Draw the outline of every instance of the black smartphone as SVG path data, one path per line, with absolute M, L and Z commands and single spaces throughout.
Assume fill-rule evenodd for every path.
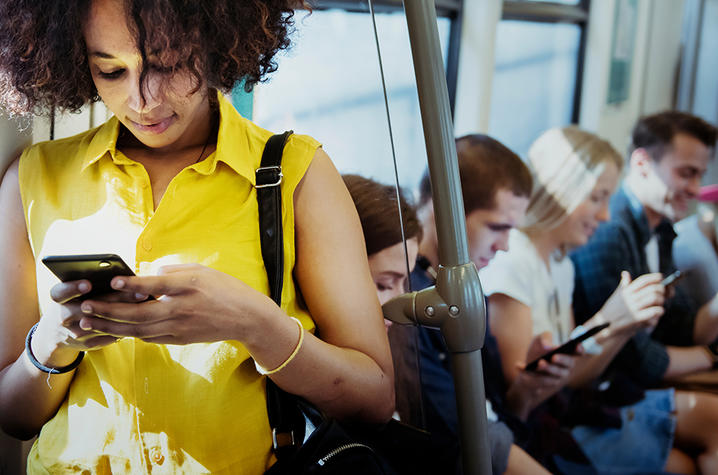
M 556 354 L 574 354 L 577 348 L 580 343 L 603 330 L 609 326 L 611 322 L 607 322 L 593 327 L 582 334 L 564 343 L 558 347 L 548 352 L 526 365 L 525 370 L 530 371 L 536 371 L 539 361 L 543 359 L 550 362 L 551 358 Z
M 116 291 L 109 285 L 114 276 L 135 276 L 132 270 L 117 254 L 91 254 L 89 255 L 64 255 L 46 256 L 41 259 L 44 265 L 54 273 L 61 281 L 65 282 L 85 279 L 91 282 L 92 290 L 83 295 L 83 299 Z
M 661 283 L 664 287 L 668 288 L 676 284 L 680 280 L 686 276 L 687 271 L 676 270 L 664 278 Z

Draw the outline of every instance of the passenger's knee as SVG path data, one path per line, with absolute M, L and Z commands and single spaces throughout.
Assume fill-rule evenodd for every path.
M 664 471 L 670 473 L 676 473 L 689 475 L 693 475 L 697 474 L 697 468 L 694 459 L 681 450 L 673 448 L 669 454 Z

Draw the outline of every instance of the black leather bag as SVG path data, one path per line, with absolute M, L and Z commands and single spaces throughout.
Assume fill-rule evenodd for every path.
M 293 436 L 296 443 L 281 447 L 276 447 L 275 451 L 278 461 L 265 473 L 269 475 L 296 474 L 381 474 L 392 475 L 396 474 L 387 461 L 375 450 L 370 441 L 361 439 L 349 433 L 345 427 L 333 419 L 325 417 L 314 407 L 302 399 L 284 392 L 268 381 L 276 392 L 282 392 L 281 397 L 288 396 L 281 407 L 276 407 L 285 415 L 290 414 L 294 425 Z M 271 415 L 277 415 L 276 410 Z
M 296 474 L 389 475 L 429 473 L 421 462 L 422 457 L 417 457 L 417 450 L 426 454 L 430 444 L 429 433 L 394 420 L 386 424 L 366 426 L 352 424 L 348 425 L 327 417 L 307 401 L 284 391 L 267 378 L 266 384 L 268 416 L 273 438 L 273 449 L 278 461 L 265 473 L 269 475 Z M 283 281 L 283 239 L 281 193 L 280 185 L 282 180 L 281 163 L 284 146 L 292 131 L 270 137 L 265 147 L 260 166 L 256 173 L 256 182 L 262 255 L 268 276 L 271 298 L 280 306 Z

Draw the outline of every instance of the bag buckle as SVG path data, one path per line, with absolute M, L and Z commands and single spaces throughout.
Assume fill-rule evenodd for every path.
M 259 182 L 259 177 L 260 173 L 276 173 L 277 175 L 276 181 L 272 183 L 260 184 L 259 183 L 255 184 L 255 189 L 278 186 L 282 182 L 283 176 L 282 170 L 281 166 L 268 166 L 266 167 L 260 167 L 255 170 L 256 177 L 256 181 Z
M 294 431 L 282 432 L 278 432 L 276 428 L 272 428 L 272 442 L 274 450 L 280 449 L 289 446 L 294 446 L 295 444 Z

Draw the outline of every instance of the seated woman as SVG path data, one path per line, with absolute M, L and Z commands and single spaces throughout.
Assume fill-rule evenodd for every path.
M 381 304 L 406 292 L 408 283 L 408 277 L 414 268 L 422 233 L 422 229 L 416 215 L 415 209 L 400 194 L 397 207 L 397 193 L 395 188 L 358 175 L 347 174 L 342 176 L 356 207 L 362 227 L 368 258 L 370 272 Z M 421 401 L 415 395 L 420 393 L 415 337 L 412 326 L 394 325 L 389 321 L 385 320 L 389 337 L 395 373 L 396 412 L 394 417 L 421 426 Z
M 268 281 L 260 245 L 255 171 L 270 133 L 240 116 L 224 95 L 243 80 L 249 88 L 277 67 L 272 60 L 278 50 L 287 47 L 297 1 L 168 2 L 151 0 L 93 0 L 89 1 L 2 3 L 0 10 L 0 35 L 0 100 L 16 111 L 74 110 L 101 98 L 114 116 L 99 127 L 76 136 L 31 146 L 10 168 L 0 188 L 2 258 L 0 268 L 0 427 L 20 439 L 39 435 L 28 457 L 28 473 L 263 473 L 274 461 L 266 404 L 266 377 L 290 393 L 299 394 L 332 416 L 378 422 L 388 420 L 394 410 L 392 358 L 365 257 L 360 224 L 341 178 L 316 139 L 293 134 L 285 145 L 281 187 L 284 229 L 283 297 L 281 307 L 268 297 Z M 46 254 L 118 253 L 138 275 L 112 279 L 113 293 L 85 299 L 92 288 L 88 280 L 57 282 L 39 261 Z
M 489 297 L 489 313 L 492 329 L 498 341 L 507 380 L 512 381 L 520 371 L 515 362 L 526 362 L 531 337 L 548 331 L 557 343 L 569 339 L 574 329 L 571 305 L 574 269 L 570 260 L 564 257 L 568 249 L 585 244 L 598 225 L 608 217 L 607 204 L 617 182 L 622 165 L 621 157 L 609 144 L 594 135 L 572 127 L 548 130 L 531 146 L 528 163 L 534 178 L 534 187 L 524 227 L 511 233 L 508 252 L 500 253 L 481 274 L 485 292 Z M 703 473 L 714 473 L 718 440 L 707 428 L 718 422 L 718 399 L 713 396 L 682 393 L 667 389 L 647 391 L 644 398 L 632 405 L 621 408 L 620 429 L 580 425 L 572 433 L 599 472 L 659 472 L 663 470 L 692 474 L 695 470 L 693 455 Z M 624 343 L 637 331 L 649 331 L 663 312 L 664 291 L 659 274 L 649 274 L 633 279 L 625 272 L 620 285 L 600 311 L 585 324 L 586 328 L 606 322 L 612 325 L 586 346 L 587 354 L 582 356 L 571 371 L 569 385 L 578 386 L 595 382 Z
M 378 296 L 381 304 L 406 292 L 409 275 L 414 268 L 422 235 L 422 228 L 415 211 L 400 194 L 398 207 L 396 188 L 356 175 L 342 175 L 355 204 L 362 224 L 371 274 L 376 286 Z M 393 325 L 387 321 L 389 336 L 395 368 L 396 396 L 397 413 L 401 420 L 422 427 L 421 391 L 417 365 L 416 338 L 413 327 L 406 325 Z M 538 474 L 547 473 L 542 466 L 512 442 L 510 433 L 503 423 L 494 422 L 489 425 L 489 436 L 491 442 L 493 474 Z M 458 452 L 452 452 L 456 460 L 451 461 L 436 454 L 435 473 L 453 473 L 448 464 L 458 462 Z
M 381 305 L 393 298 L 406 293 L 409 274 L 414 268 L 422 235 L 422 229 L 417 217 L 414 207 L 410 205 L 400 192 L 399 197 L 399 205 L 397 205 L 397 192 L 395 187 L 379 183 L 373 180 L 352 174 L 344 174 L 342 177 L 357 210 L 362 227 L 370 270 Z M 391 326 L 391 322 L 386 321 L 387 326 Z

